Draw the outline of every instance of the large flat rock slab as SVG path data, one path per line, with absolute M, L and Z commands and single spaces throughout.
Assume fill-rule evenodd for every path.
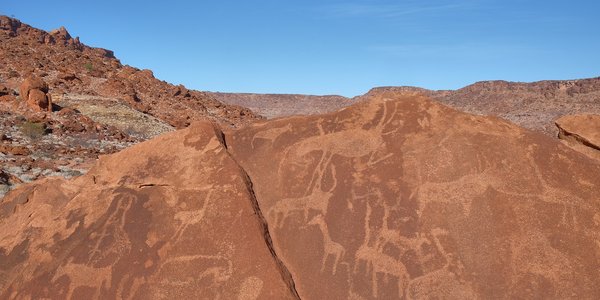
M 260 123 L 226 135 L 228 149 L 252 178 L 255 193 L 268 223 L 277 252 L 293 276 L 299 295 L 304 299 L 532 299 L 600 298 L 600 164 L 570 149 L 552 138 L 523 129 L 499 118 L 475 116 L 459 112 L 419 96 L 400 96 L 396 93 L 381 93 L 362 103 L 328 115 L 290 118 Z
M 65 299 L 283 299 L 295 297 L 289 277 L 273 254 L 265 224 L 256 210 L 254 198 L 244 173 L 230 157 L 223 146 L 220 133 L 211 123 L 199 123 L 187 129 L 164 135 L 151 141 L 137 145 L 112 156 L 103 157 L 89 173 L 72 181 L 50 179 L 12 191 L 0 204 L 0 298 L 35 299 L 45 298 Z

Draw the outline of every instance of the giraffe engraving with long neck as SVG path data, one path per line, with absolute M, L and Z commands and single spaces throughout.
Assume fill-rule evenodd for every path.
M 369 222 L 371 216 L 372 210 L 368 202 L 366 204 L 365 229 L 365 239 L 363 243 L 358 249 L 355 254 L 354 274 L 358 271 L 359 265 L 363 262 L 365 263 L 367 275 L 371 276 L 372 293 L 373 297 L 378 298 L 378 283 L 377 274 L 382 273 L 385 281 L 388 276 L 390 276 L 398 278 L 398 294 L 401 298 L 403 295 L 409 280 L 409 275 L 405 267 L 401 262 L 386 254 L 381 252 L 376 246 L 370 246 L 371 230 Z
M 324 216 L 319 214 L 312 219 L 308 224 L 311 225 L 317 225 L 322 233 L 323 238 L 323 242 L 324 254 L 323 253 L 321 272 L 324 271 L 327 259 L 332 254 L 334 258 L 333 265 L 333 274 L 336 274 L 337 267 L 340 259 L 342 259 L 345 253 L 345 248 L 340 244 L 332 240 L 328 228 L 328 226 L 324 218 Z
M 319 170 L 319 177 L 311 194 L 296 198 L 289 198 L 283 199 L 274 204 L 267 212 L 270 219 L 277 229 L 283 227 L 285 221 L 290 214 L 297 211 L 303 212 L 304 222 L 308 221 L 309 214 L 311 210 L 315 210 L 319 214 L 326 214 L 329 202 L 337 185 L 336 170 L 334 165 L 331 165 L 331 171 L 333 182 L 330 188 L 324 191 L 322 187 L 322 178 L 325 170 Z

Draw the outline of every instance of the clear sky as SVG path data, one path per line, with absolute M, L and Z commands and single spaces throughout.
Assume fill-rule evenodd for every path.
M 11 15 L 33 26 L 48 30 L 63 26 L 88 45 L 111 49 L 123 63 L 153 70 L 157 78 L 199 90 L 219 91 L 357 95 L 375 86 L 410 85 L 434 89 L 454 89 L 481 80 L 501 79 L 515 81 L 532 81 L 546 79 L 568 79 L 600 76 L 600 0 L 544 0 L 410 0 L 406 1 L 374 0 L 290 0 L 148 1 L 127 0 L 115 1 L 8 1 L 0 3 L 0 14 Z

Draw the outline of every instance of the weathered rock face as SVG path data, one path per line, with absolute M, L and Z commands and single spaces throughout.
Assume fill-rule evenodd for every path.
M 559 133 L 558 137 L 566 142 L 569 146 L 593 158 L 600 159 L 600 115 L 584 114 L 579 115 L 570 115 L 559 118 L 556 122 L 556 125 L 559 129 Z
M 69 182 L 51 179 L 13 191 L 0 203 L 0 298 L 23 298 L 86 299 L 103 298 L 172 299 L 285 299 L 294 297 L 293 286 L 285 269 L 271 253 L 270 240 L 264 222 L 256 211 L 254 199 L 244 173 L 229 156 L 223 146 L 220 134 L 211 123 L 202 123 L 187 129 L 162 136 L 152 141 L 130 148 L 110 157 L 103 157 L 95 168 L 86 175 Z
M 52 111 L 52 102 L 51 97 L 48 93 L 48 86 L 41 78 L 35 77 L 27 77 L 21 84 L 19 89 L 20 93 L 21 99 L 25 101 L 29 107 L 35 110 L 42 111 Z
M 72 181 L 49 179 L 11 191 L 0 204 L 0 298 L 167 298 L 276 299 L 300 297 L 304 299 L 428 299 L 439 298 L 462 299 L 562 299 L 567 298 L 596 299 L 600 298 L 600 164 L 547 136 L 527 131 L 500 119 L 474 116 L 459 112 L 419 96 L 399 96 L 394 93 L 382 93 L 372 99 L 332 114 L 273 120 L 223 134 L 208 122 L 165 135 L 101 159 L 89 173 Z
M 396 98 L 393 93 L 381 93 L 374 99 L 330 115 L 276 120 L 226 134 L 229 150 L 251 177 L 257 198 L 269 224 L 277 252 L 294 277 L 299 295 L 304 299 L 393 299 L 401 297 L 416 299 L 448 298 L 452 299 L 531 298 L 551 299 L 600 297 L 600 200 L 600 164 L 575 152 L 549 137 L 527 131 L 499 119 L 468 115 L 419 97 Z

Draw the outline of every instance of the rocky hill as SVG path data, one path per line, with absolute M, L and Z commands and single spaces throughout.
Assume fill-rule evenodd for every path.
M 421 88 L 407 86 L 374 88 L 364 95 L 351 98 L 339 96 L 327 96 L 321 97 L 297 95 L 274 95 L 223 93 L 212 94 L 219 100 L 228 103 L 244 106 L 269 118 L 302 114 L 316 114 L 335 111 L 341 108 L 383 91 L 400 93 L 407 92 L 417 92 L 435 99 L 460 110 L 481 115 L 491 115 L 498 116 L 524 127 L 545 133 L 552 136 L 556 136 L 558 131 L 554 124 L 555 120 L 565 115 L 586 113 L 591 114 L 600 114 L 600 78 L 573 80 L 555 80 L 526 83 L 499 81 L 487 81 L 479 82 L 457 90 L 429 90 Z
M 258 114 L 267 118 L 272 118 L 295 115 L 303 115 L 320 114 L 335 111 L 352 104 L 353 100 L 342 96 L 334 95 L 317 96 L 311 95 L 287 94 L 266 94 L 244 93 L 231 93 L 207 92 L 216 99 L 224 103 L 246 107 Z
M 600 114 L 600 77 L 596 78 L 573 80 L 552 80 L 527 83 L 500 81 L 489 81 L 479 82 L 454 91 L 433 91 L 422 89 L 418 89 L 422 93 L 451 106 L 466 112 L 483 115 L 492 115 L 501 117 L 524 127 L 542 132 L 555 137 L 558 131 L 554 123 L 560 116 L 585 113 L 592 114 Z M 391 91 L 399 91 L 416 88 L 404 87 L 387 87 L 372 89 L 368 94 L 376 93 L 382 90 Z
M 0 165 L 0 197 L 10 188 L 18 184 L 49 175 L 57 175 L 68 177 L 86 172 L 100 154 L 112 153 L 165 132 L 185 127 L 195 120 L 211 120 L 225 127 L 239 127 L 261 118 L 246 108 L 221 103 L 206 93 L 191 90 L 156 79 L 150 70 L 141 70 L 121 64 L 111 51 L 84 45 L 77 37 L 73 38 L 64 27 L 48 32 L 22 23 L 18 20 L 0 15 Z
M 180 298 L 253 299 L 600 299 L 600 178 L 600 162 L 575 151 L 551 137 L 522 128 L 502 119 L 463 113 L 416 94 L 401 94 L 383 91 L 335 113 L 261 121 L 241 129 L 227 129 L 205 121 L 131 147 L 116 154 L 103 156 L 87 174 L 71 180 L 53 178 L 22 186 L 10 192 L 0 203 L 0 298 L 171 299 Z

